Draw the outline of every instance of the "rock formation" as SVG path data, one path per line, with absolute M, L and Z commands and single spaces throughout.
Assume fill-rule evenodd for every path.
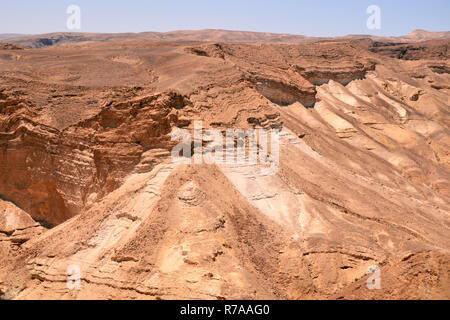
M 342 39 L 301 43 L 176 42 L 170 40 L 160 41 L 137 40 L 79 43 L 38 49 L 0 48 L 0 297 L 7 299 L 56 299 L 320 299 L 423 299 L 450 298 L 450 202 L 450 112 L 449 39 L 400 43 L 391 41 Z M 274 174 L 262 174 L 257 164 L 185 164 L 172 162 L 171 149 L 178 143 L 170 138 L 175 129 L 194 130 L 194 121 L 202 121 L 203 129 L 216 129 L 223 133 L 228 129 L 275 128 L 280 131 L 279 168 Z M 76 265 L 80 271 L 81 290 L 72 290 L 67 286 L 68 268 Z M 370 290 L 366 285 L 371 265 L 380 269 L 381 289 Z

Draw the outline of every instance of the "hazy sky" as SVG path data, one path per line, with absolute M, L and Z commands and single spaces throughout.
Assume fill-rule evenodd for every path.
M 70 4 L 79 5 L 81 13 L 81 32 L 125 32 L 166 31 L 188 29 L 222 29 L 301 34 L 313 36 L 330 36 L 352 34 L 397 35 L 407 34 L 415 29 L 424 29 L 434 31 L 450 31 L 450 0 L 310 0 L 223 0 L 219 1 L 211 0 L 130 0 L 126 1 L 102 0 L 53 0 L 2 0 L 0 7 L 0 33 L 26 33 L 31 34 L 61 31 L 69 31 L 66 26 L 66 21 L 69 15 L 65 11 Z M 381 30 L 369 30 L 366 26 L 368 15 L 365 11 L 369 5 L 378 5 L 381 10 Z

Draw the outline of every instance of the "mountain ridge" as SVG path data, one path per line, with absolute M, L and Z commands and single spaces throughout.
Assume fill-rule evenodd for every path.
M 355 35 L 351 34 L 343 36 L 331 37 L 319 37 L 282 33 L 274 33 L 232 30 L 214 29 L 203 29 L 201 30 L 178 30 L 166 32 L 115 33 L 95 33 L 73 32 L 58 32 L 34 35 L 25 35 L 18 37 L 11 35 L 5 35 L 4 39 L 0 33 L 0 40 L 3 39 L 12 44 L 29 48 L 39 48 L 51 46 L 77 43 L 84 42 L 99 42 L 133 40 L 146 40 L 188 42 L 243 42 L 282 43 L 306 43 L 329 40 L 370 39 L 377 41 L 404 42 L 412 42 L 428 40 L 445 39 L 450 38 L 450 31 L 437 32 L 418 29 L 404 36 L 391 36 Z

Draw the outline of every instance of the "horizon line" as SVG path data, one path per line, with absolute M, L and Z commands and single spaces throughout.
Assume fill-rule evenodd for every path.
M 139 34 L 152 33 L 159 34 L 181 32 L 190 32 L 213 31 L 240 32 L 256 33 L 263 34 L 283 35 L 292 36 L 302 36 L 312 38 L 333 38 L 351 36 L 361 36 L 384 37 L 398 37 L 407 36 L 415 32 L 422 32 L 435 33 L 450 32 L 450 30 L 440 30 L 438 31 L 422 29 L 414 29 L 410 32 L 402 35 L 380 35 L 357 33 L 349 33 L 344 35 L 326 36 L 311 36 L 304 34 L 272 32 L 230 29 L 210 28 L 204 28 L 200 29 L 180 29 L 165 31 L 143 31 L 135 32 L 131 31 L 115 32 L 107 32 L 85 31 L 54 31 L 42 33 L 13 33 L 15 32 L 0 33 L 0 35 L 28 36 L 35 36 L 53 34 L 63 33 L 70 34 Z

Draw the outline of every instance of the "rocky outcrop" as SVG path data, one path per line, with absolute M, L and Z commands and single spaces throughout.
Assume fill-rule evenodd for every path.
M 405 60 L 435 59 L 438 60 L 448 60 L 450 56 L 449 50 L 450 46 L 450 40 L 430 40 L 432 41 L 423 42 L 415 44 L 401 43 L 375 42 L 370 45 L 370 51 L 379 54 L 388 56 L 394 58 Z
M 8 43 L 4 43 L 0 42 L 0 50 L 22 50 L 25 48 L 12 44 Z

